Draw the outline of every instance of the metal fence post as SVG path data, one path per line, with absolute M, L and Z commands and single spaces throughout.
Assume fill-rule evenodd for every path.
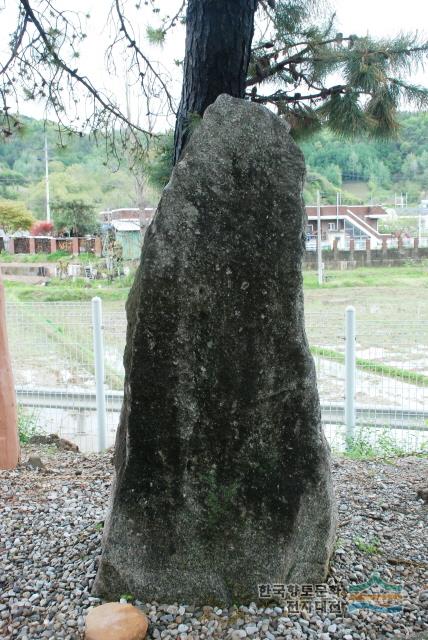
M 105 377 L 104 372 L 104 351 L 102 327 L 102 301 L 98 296 L 92 299 L 92 316 L 93 332 L 94 354 L 95 375 L 96 389 L 97 422 L 98 432 L 98 449 L 100 452 L 106 449 L 106 406 L 104 382 Z
M 355 394 L 356 392 L 356 329 L 355 308 L 349 305 L 346 309 L 345 348 L 345 411 L 346 441 L 347 445 L 354 436 L 356 420 Z
M 322 244 L 321 207 L 321 200 L 320 193 L 321 192 L 317 191 L 317 254 L 318 276 L 318 285 L 323 285 L 323 274 L 322 251 Z

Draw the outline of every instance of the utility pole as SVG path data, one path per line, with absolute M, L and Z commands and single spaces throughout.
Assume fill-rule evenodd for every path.
M 50 201 L 49 184 L 49 180 L 48 157 L 48 149 L 47 136 L 45 132 L 45 178 L 46 200 L 46 219 L 49 223 L 51 221 L 50 210 Z
M 339 202 L 340 198 L 339 191 L 337 191 L 336 196 L 336 232 L 340 231 L 339 230 Z
M 321 214 L 320 197 L 320 193 L 321 192 L 317 191 L 317 248 L 318 270 L 318 284 L 322 285 L 323 281 L 322 264 L 322 254 L 321 231 Z

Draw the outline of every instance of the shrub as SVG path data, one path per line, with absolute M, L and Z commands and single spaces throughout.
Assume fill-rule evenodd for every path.
M 26 444 L 30 440 L 32 436 L 40 434 L 40 428 L 39 428 L 37 415 L 33 412 L 31 413 L 26 410 L 21 406 L 18 406 L 18 428 L 19 440 L 21 444 Z
M 0 228 L 2 228 L 8 233 L 13 233 L 19 230 L 28 230 L 34 222 L 34 219 L 30 212 L 28 211 L 23 203 L 7 200 L 0 200 Z
M 44 221 L 37 221 L 31 226 L 30 232 L 32 236 L 47 236 L 51 235 L 53 230 L 54 226 L 52 222 Z

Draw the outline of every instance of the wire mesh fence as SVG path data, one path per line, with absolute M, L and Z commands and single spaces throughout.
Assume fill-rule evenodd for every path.
M 49 433 L 55 433 L 76 443 L 84 451 L 96 451 L 98 447 L 97 399 L 95 389 L 95 369 L 91 304 L 86 302 L 35 303 L 9 302 L 7 306 L 8 329 L 22 428 L 27 424 Z M 428 321 L 421 317 L 410 320 L 408 315 L 400 320 L 379 319 L 373 314 L 360 314 L 357 318 L 356 347 L 356 426 L 354 437 L 356 442 L 367 447 L 381 446 L 392 451 L 420 451 L 428 446 Z M 333 449 L 344 449 L 346 432 L 344 405 L 346 378 L 344 309 L 334 309 L 323 312 L 306 314 L 306 330 L 316 366 L 324 429 Z M 104 379 L 107 426 L 106 445 L 113 445 L 121 407 L 123 391 L 123 354 L 126 338 L 126 320 L 123 304 L 110 302 L 103 304 Z
M 354 438 L 367 446 L 377 446 L 394 451 L 419 451 L 428 447 L 428 320 L 380 320 L 361 313 L 357 318 L 355 371 L 356 377 L 355 401 L 356 411 L 356 426 Z M 344 413 L 344 404 L 346 377 L 345 358 L 345 320 L 343 312 L 337 313 L 308 314 L 306 318 L 307 333 L 316 364 L 318 385 L 322 407 L 324 428 L 333 447 L 341 449 L 345 446 L 346 427 Z

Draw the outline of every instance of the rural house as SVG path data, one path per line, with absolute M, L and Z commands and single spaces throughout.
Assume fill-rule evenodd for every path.
M 323 245 L 333 246 L 334 240 L 338 240 L 340 246 L 345 244 L 350 239 L 357 241 L 364 241 L 364 246 L 367 239 L 370 239 L 370 249 L 376 249 L 382 247 L 382 240 L 384 236 L 378 232 L 378 221 L 388 215 L 385 209 L 379 205 L 370 206 L 364 205 L 323 205 L 320 210 L 321 226 L 321 234 Z M 316 244 L 317 230 L 317 206 L 306 206 L 307 220 L 307 245 Z

